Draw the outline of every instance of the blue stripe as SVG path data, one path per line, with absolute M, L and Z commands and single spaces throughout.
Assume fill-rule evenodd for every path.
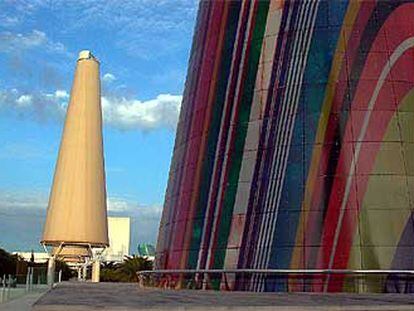
M 273 96 L 273 92 L 272 91 L 275 85 L 277 76 L 277 68 L 281 62 L 281 58 L 285 56 L 281 54 L 284 33 L 286 30 L 286 26 L 288 19 L 290 2 L 287 1 L 283 9 L 281 25 L 279 29 L 284 30 L 279 32 L 276 42 L 277 46 L 276 46 L 274 59 L 271 78 L 264 114 L 262 128 L 265 129 L 268 127 L 269 119 L 270 107 Z M 251 218 L 252 214 L 259 213 L 256 207 L 262 207 L 259 205 L 254 205 L 255 200 L 254 200 L 257 188 L 258 188 L 260 165 L 263 154 L 263 147 L 265 144 L 266 132 L 264 129 L 261 133 L 258 145 L 258 152 L 256 164 L 251 186 L 248 206 L 246 214 L 246 221 L 245 228 L 249 228 L 251 226 L 254 228 L 258 228 L 258 217 Z M 249 236 L 250 230 L 244 230 L 238 265 L 239 268 L 250 268 L 252 263 L 252 250 Z M 245 285 L 244 283 L 240 285 Z
M 335 27 L 329 24 L 331 20 L 343 20 L 348 2 L 339 1 L 327 2 L 323 1 L 319 5 L 309 53 L 303 80 L 298 112 L 296 119 L 281 197 L 278 217 L 271 249 L 271 254 L 268 268 L 289 268 L 292 255 L 294 249 L 297 229 L 309 167 L 322 105 L 324 100 L 326 87 L 342 23 L 335 22 Z M 287 291 L 287 280 L 278 282 L 268 278 L 266 285 L 266 291 Z

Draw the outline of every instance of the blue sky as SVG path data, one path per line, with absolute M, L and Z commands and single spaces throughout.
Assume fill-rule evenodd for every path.
M 107 180 L 108 206 L 110 215 L 128 215 L 132 217 L 132 250 L 138 242 L 155 242 L 161 212 L 186 72 L 197 8 L 197 0 L 155 1 L 151 0 L 83 1 L 0 1 L 0 246 L 10 251 L 36 249 L 39 241 L 60 140 L 64 117 L 78 52 L 84 49 L 90 49 L 101 62 L 102 100 L 104 119 L 104 142 Z

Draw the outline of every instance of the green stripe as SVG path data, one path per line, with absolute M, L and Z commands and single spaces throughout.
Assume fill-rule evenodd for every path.
M 228 19 L 226 23 L 226 32 L 223 47 L 221 53 L 221 60 L 219 77 L 212 112 L 208 134 L 206 151 L 203 157 L 201 179 L 195 214 L 191 240 L 189 257 L 187 265 L 187 268 L 196 269 L 198 258 L 207 205 L 211 180 L 213 173 L 215 155 L 221 124 L 222 117 L 229 74 L 231 68 L 233 47 L 235 38 L 237 32 L 238 20 L 240 8 L 240 2 L 236 1 L 232 1 L 229 8 Z
M 228 239 L 234 206 L 243 154 L 251 107 L 258 66 L 262 45 L 269 5 L 269 0 L 265 1 L 258 1 L 258 5 L 248 61 L 247 69 L 242 96 L 239 109 L 239 114 L 236 127 L 235 139 L 232 152 L 229 158 L 231 161 L 229 170 L 228 181 L 225 193 L 221 217 L 217 231 L 217 243 L 214 255 L 214 259 L 213 268 L 219 269 L 223 268 Z

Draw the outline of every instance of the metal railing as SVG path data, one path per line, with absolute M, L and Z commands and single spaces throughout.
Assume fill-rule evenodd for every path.
M 229 283 L 229 275 L 237 276 L 242 284 L 244 280 L 249 280 L 253 276 L 263 276 L 279 278 L 293 277 L 300 278 L 311 278 L 320 277 L 325 284 L 325 279 L 334 276 L 351 276 L 357 278 L 372 276 L 384 276 L 395 275 L 402 279 L 407 279 L 414 280 L 414 270 L 392 270 L 370 269 L 169 269 L 165 270 L 149 270 L 137 272 L 138 282 L 141 287 L 146 287 L 150 286 L 154 287 L 171 288 L 186 288 L 203 289 L 214 288 L 213 282 L 219 283 L 221 288 L 225 290 L 235 289 Z
M 47 289 L 46 282 L 46 276 L 44 272 L 39 270 L 32 267 L 28 267 L 26 274 L 18 274 L 14 275 L 10 274 L 0 276 L 0 304 L 23 296 L 31 292 L 35 292 L 42 291 Z

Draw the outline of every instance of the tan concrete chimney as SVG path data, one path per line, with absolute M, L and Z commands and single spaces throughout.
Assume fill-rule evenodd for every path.
M 67 243 L 71 245 L 89 245 L 93 247 L 101 247 L 108 246 L 107 208 L 102 133 L 102 119 L 99 68 L 99 63 L 90 51 L 82 51 L 79 55 L 69 103 L 67 110 L 65 123 L 51 191 L 42 241 L 44 245 L 58 246 L 62 243 Z

